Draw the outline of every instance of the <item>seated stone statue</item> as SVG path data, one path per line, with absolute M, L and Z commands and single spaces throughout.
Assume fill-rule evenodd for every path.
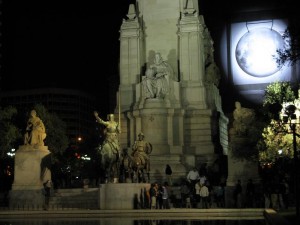
M 206 69 L 206 75 L 205 79 L 207 83 L 216 85 L 217 87 L 219 86 L 220 78 L 221 78 L 220 71 L 215 62 L 213 62 L 209 64 Z
M 252 123 L 254 122 L 255 118 L 255 113 L 253 109 L 246 108 L 241 106 L 240 102 L 235 102 L 235 107 L 236 107 L 233 113 L 234 118 L 233 125 L 234 131 L 236 135 L 241 136 L 246 136 L 248 135 L 248 131 Z
M 30 117 L 27 122 L 26 132 L 24 136 L 24 143 L 25 145 L 29 145 L 44 146 L 44 140 L 46 137 L 45 127 L 42 121 L 37 115 L 36 111 L 35 110 L 31 110 L 30 115 Z
M 160 54 L 161 53 L 156 53 L 155 56 L 154 63 L 150 65 L 148 69 L 146 71 L 145 77 L 142 82 L 145 94 L 146 94 L 146 98 L 164 98 L 169 92 L 169 80 L 172 76 L 172 70 L 169 64 L 168 64 L 164 61 L 163 60 Z

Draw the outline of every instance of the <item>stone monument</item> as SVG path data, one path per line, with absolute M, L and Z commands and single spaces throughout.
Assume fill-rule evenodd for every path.
M 21 145 L 16 152 L 15 159 L 14 180 L 10 194 L 10 207 L 29 207 L 42 208 L 44 201 L 44 196 L 42 195 L 43 183 L 48 180 L 51 180 L 51 172 L 49 168 L 51 163 L 51 155 L 48 147 L 44 145 L 44 140 L 46 137 L 45 127 L 42 120 L 36 115 L 36 111 L 32 109 L 27 123 L 26 132 L 24 136 L 24 145 Z
M 121 149 L 130 149 L 138 133 L 142 131 L 153 146 L 153 150 L 151 154 L 151 169 L 150 173 L 151 181 L 165 182 L 165 176 L 164 170 L 167 163 L 171 165 L 173 172 L 172 177 L 175 184 L 185 177 L 190 168 L 206 165 L 208 170 L 212 168 L 223 168 L 213 165 L 217 163 L 226 164 L 223 160 L 227 154 L 228 144 L 228 119 L 222 111 L 221 99 L 218 88 L 220 77 L 219 71 L 214 61 L 213 41 L 205 24 L 203 16 L 199 14 L 198 1 L 190 0 L 167 0 L 157 1 L 137 0 L 135 4 L 130 4 L 127 16 L 123 21 L 120 30 L 120 83 L 117 94 L 118 104 L 114 113 L 121 123 L 122 131 L 120 138 Z
M 251 155 L 239 156 L 237 152 L 241 152 L 239 153 L 242 154 L 248 151 L 254 152 L 253 146 L 256 142 L 253 143 L 252 139 L 253 135 L 250 131 L 255 125 L 255 112 L 253 109 L 242 107 L 240 102 L 235 102 L 235 109 L 233 112 L 233 123 L 229 133 L 230 143 L 231 147 L 228 153 L 228 175 L 226 191 L 226 207 L 234 207 L 233 197 L 232 199 L 234 188 L 238 180 L 241 180 L 241 184 L 246 191 L 246 184 L 249 179 L 253 180 L 256 185 L 260 183 L 257 159 L 251 160 Z M 242 201 L 245 202 L 244 190 L 243 192 L 242 197 Z

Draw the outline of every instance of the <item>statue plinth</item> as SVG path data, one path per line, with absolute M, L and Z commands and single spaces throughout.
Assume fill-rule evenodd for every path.
M 109 210 L 113 209 L 115 210 L 128 209 L 132 209 L 149 208 L 149 200 L 146 193 L 150 188 L 150 183 L 118 183 L 114 184 L 113 182 L 108 184 L 101 184 L 99 191 L 100 197 L 99 195 L 100 203 L 99 208 L 102 209 Z
M 12 190 L 34 190 L 43 188 L 43 183 L 47 180 L 51 180 L 51 173 L 49 169 L 42 165 L 42 163 L 46 156 L 48 156 L 50 153 L 47 146 L 43 146 L 21 145 L 16 153 L 15 158 L 14 181 L 12 186 Z
M 51 163 L 51 156 L 47 146 L 21 145 L 16 153 L 15 158 L 14 180 L 10 194 L 10 205 L 13 206 L 21 205 L 23 206 L 30 205 L 31 207 L 34 205 L 37 207 L 42 207 L 44 197 L 42 194 L 43 183 L 47 180 L 51 180 L 51 172 L 49 168 Z
M 165 108 L 169 108 L 171 107 L 170 102 L 168 99 L 154 98 L 147 98 L 149 99 L 145 99 L 143 106 L 144 109 L 156 109 Z
M 48 151 L 49 153 L 48 146 L 34 145 L 21 145 L 18 150 L 21 151 L 38 151 L 36 150 L 41 151 Z

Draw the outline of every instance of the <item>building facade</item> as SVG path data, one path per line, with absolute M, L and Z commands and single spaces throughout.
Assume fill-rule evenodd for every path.
M 76 90 L 63 89 L 55 88 L 43 88 L 39 89 L 35 89 L 12 91 L 4 91 L 0 92 L 0 103 L 2 108 L 9 105 L 14 106 L 18 109 L 30 111 L 35 104 L 40 104 L 44 105 L 49 112 L 54 112 L 66 123 L 67 127 L 67 135 L 71 142 L 78 140 L 79 137 L 84 139 L 86 137 L 93 134 L 95 131 L 95 122 L 94 118 L 93 113 L 96 107 L 96 101 L 95 97 L 84 92 Z

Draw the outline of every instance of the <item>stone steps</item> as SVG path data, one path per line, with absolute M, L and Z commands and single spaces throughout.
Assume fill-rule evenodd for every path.
M 49 207 L 50 208 L 67 208 L 88 209 L 98 209 L 99 207 L 99 201 L 98 203 L 99 195 L 99 189 L 97 188 L 89 188 L 81 189 L 83 188 L 80 188 L 76 189 L 59 189 L 52 193 L 50 200 Z

